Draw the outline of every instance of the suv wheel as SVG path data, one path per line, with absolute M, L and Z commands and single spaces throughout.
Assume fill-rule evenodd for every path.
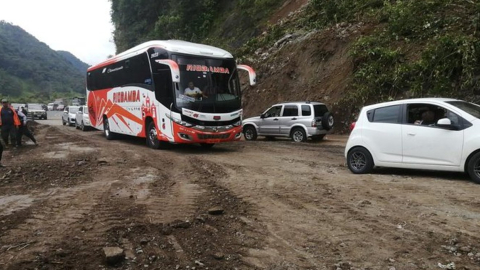
M 291 137 L 294 142 L 304 142 L 308 139 L 307 138 L 305 131 L 304 132 L 303 128 L 295 128 L 292 130 Z
M 256 140 L 257 136 L 257 134 L 256 130 L 253 126 L 249 125 L 250 126 L 245 126 L 243 130 L 244 136 L 246 140 Z
M 467 171 L 471 179 L 477 183 L 478 184 L 480 184 L 480 152 L 477 152 L 469 161 L 467 167 Z
M 348 167 L 353 173 L 358 174 L 362 174 L 369 173 L 373 168 L 374 164 L 373 159 L 371 155 L 368 150 L 362 147 L 355 147 L 348 152 L 347 159 L 347 163 Z
M 326 130 L 331 130 L 334 124 L 334 119 L 333 115 L 329 112 L 326 112 L 322 117 L 322 127 Z

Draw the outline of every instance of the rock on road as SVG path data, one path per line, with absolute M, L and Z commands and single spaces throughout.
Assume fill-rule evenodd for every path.
M 127 137 L 107 142 L 100 131 L 83 132 L 67 126 L 59 126 L 53 120 L 39 121 L 35 131 L 40 147 L 26 146 L 17 150 L 6 150 L 3 161 L 8 167 L 0 170 L 0 264 L 2 269 L 78 269 L 100 269 L 109 267 L 104 250 L 114 250 L 121 255 L 115 263 L 119 269 L 247 269 L 438 269 L 440 265 L 455 265 L 457 269 L 480 269 L 480 185 L 473 184 L 465 174 L 378 169 L 373 174 L 354 175 L 345 167 L 343 153 L 347 136 L 328 135 L 325 141 L 298 144 L 284 139 L 235 142 L 219 145 L 207 150 L 195 145 L 174 147 L 169 150 L 153 150 L 146 147 L 144 140 Z

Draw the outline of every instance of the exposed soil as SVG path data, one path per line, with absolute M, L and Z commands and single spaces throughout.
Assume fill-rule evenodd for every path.
M 39 126 L 35 131 L 40 146 L 27 145 L 17 150 L 6 150 L 3 161 L 8 167 L 0 169 L 0 269 L 403 269 L 436 269 L 453 262 L 457 269 L 480 269 L 480 186 L 473 183 L 463 174 L 380 169 L 369 175 L 352 175 L 344 165 L 343 151 L 346 137 L 330 135 L 322 142 L 295 143 L 283 139 L 223 144 L 207 150 L 197 146 L 178 146 L 166 151 L 148 149 L 142 140 L 129 138 L 107 141 L 99 131 L 82 132 L 70 127 Z M 103 247 L 118 247 L 124 250 L 125 259 L 112 265 L 106 263 Z M 219 208 L 220 213 L 208 214 L 214 208 Z

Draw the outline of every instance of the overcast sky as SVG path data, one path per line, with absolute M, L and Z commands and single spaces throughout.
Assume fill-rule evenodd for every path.
M 111 23 L 110 11 L 111 3 L 107 0 L 82 0 L 78 1 L 64 0 L 0 0 L 0 19 L 18 26 L 28 32 L 40 41 L 45 43 L 54 50 L 61 50 L 68 51 L 84 62 L 91 65 L 95 64 L 104 60 L 110 55 L 115 55 L 115 46 L 113 42 L 113 27 Z

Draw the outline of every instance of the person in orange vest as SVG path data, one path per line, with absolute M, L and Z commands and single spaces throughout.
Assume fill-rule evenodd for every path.
M 16 146 L 16 142 L 15 138 L 18 128 L 20 125 L 20 121 L 15 111 L 9 104 L 7 99 L 2 99 L 2 106 L 0 109 L 0 125 L 1 135 L 6 147 L 9 142 L 9 137 L 10 139 L 11 145 Z M 3 151 L 3 146 L 2 149 Z

